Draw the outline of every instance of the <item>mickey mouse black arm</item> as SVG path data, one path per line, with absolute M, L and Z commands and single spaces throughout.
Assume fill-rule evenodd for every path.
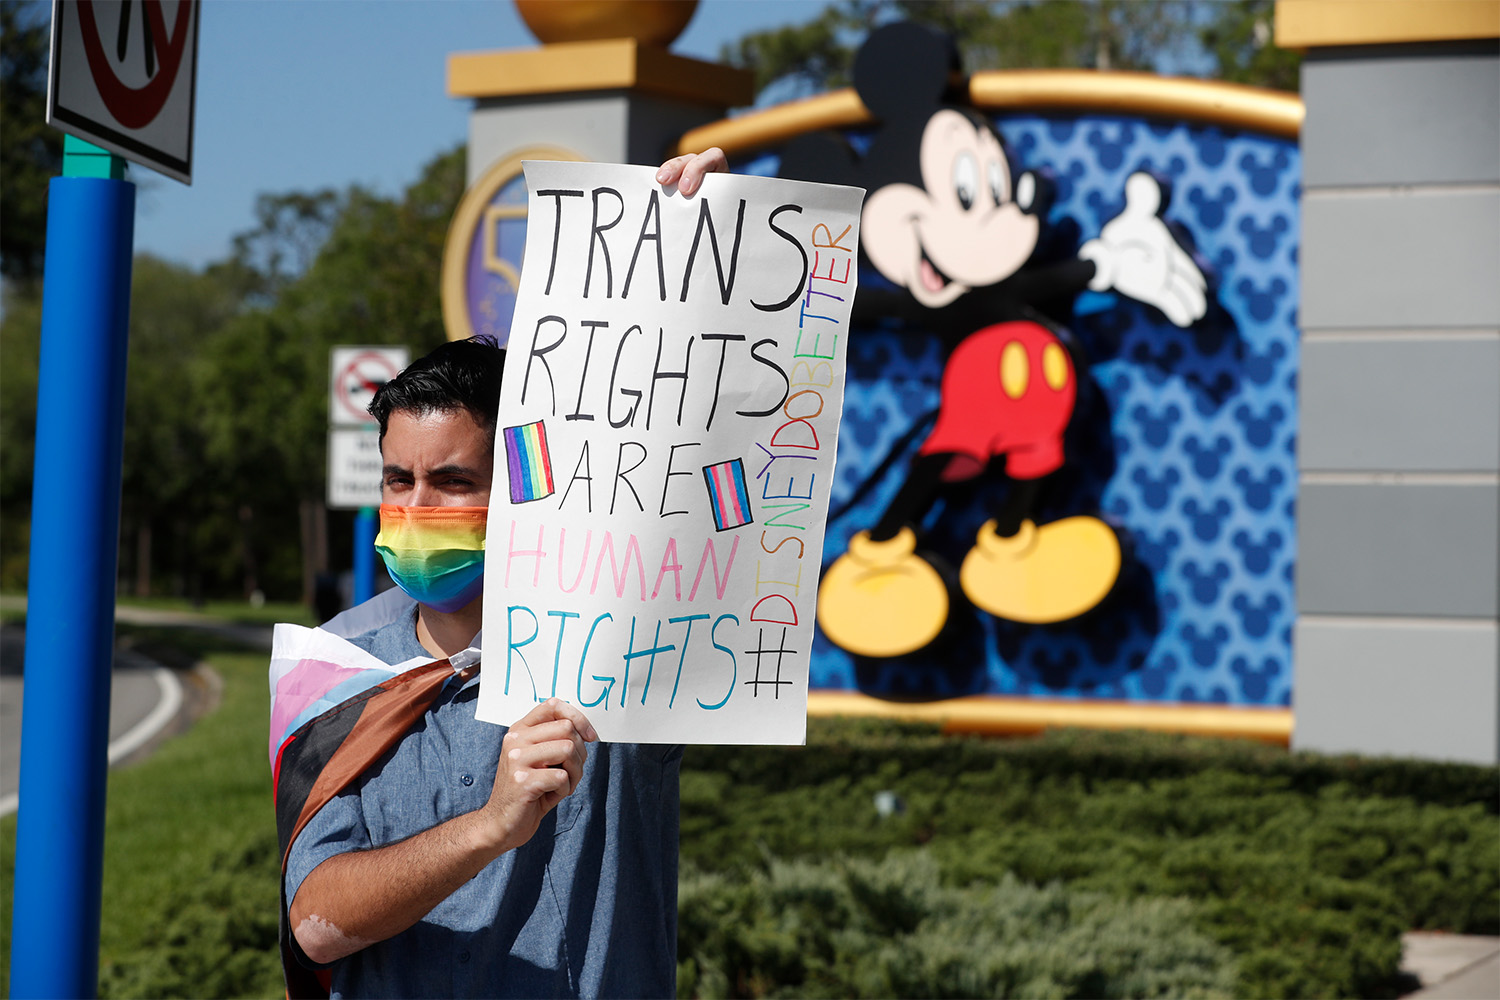
M 867 328 L 895 323 L 899 326 L 930 333 L 953 333 L 961 337 L 991 323 L 1031 316 L 1029 306 L 1055 299 L 1070 299 L 1084 290 L 1097 273 L 1096 265 L 1090 260 L 1074 259 L 1045 266 L 1025 269 L 996 284 L 974 289 L 947 307 L 935 310 L 920 303 L 907 290 L 875 287 L 860 287 L 853 308 L 853 322 L 856 327 Z

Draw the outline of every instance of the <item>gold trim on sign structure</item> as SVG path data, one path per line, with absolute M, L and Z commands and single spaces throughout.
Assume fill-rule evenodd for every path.
M 450 54 L 447 65 L 447 91 L 450 97 L 494 98 L 584 93 L 615 90 L 627 90 L 724 108 L 750 104 L 754 98 L 754 76 L 750 71 L 678 55 L 662 48 L 626 38 L 548 44 L 540 48 Z
M 441 303 L 445 332 L 448 340 L 463 340 L 475 335 L 467 314 L 467 291 L 465 283 L 469 246 L 477 225 L 488 218 L 518 218 L 528 214 L 525 206 L 490 206 L 489 202 L 504 185 L 523 172 L 522 162 L 526 160 L 586 161 L 586 157 L 561 147 L 540 145 L 521 149 L 492 164 L 464 194 L 455 212 L 446 236 L 441 269 Z M 519 290 L 519 274 L 506 264 L 500 273 L 515 289 Z
M 929 702 L 897 702 L 848 691 L 810 691 L 808 716 L 822 717 L 837 716 L 877 717 L 939 724 L 944 731 L 999 735 L 1031 735 L 1053 728 L 1136 729 L 1204 736 L 1248 739 L 1288 747 L 1292 731 L 1292 710 L 1193 704 L 1161 704 L 1114 701 L 1077 701 L 974 696 Z
M 1495 39 L 1500 37 L 1500 0 L 1339 0 L 1277 0 L 1275 11 L 1275 45 L 1286 48 L 1305 48 Z
M 986 110 L 1093 112 L 1185 121 L 1262 133 L 1293 140 L 1298 137 L 1304 116 L 1304 104 L 1297 94 L 1237 84 L 1135 72 L 1059 69 L 1055 70 L 1002 70 L 977 72 L 969 80 L 969 96 L 975 107 Z M 672 152 L 676 155 L 718 146 L 732 157 L 763 150 L 810 131 L 856 127 L 874 120 L 851 87 L 730 119 L 725 119 L 692 129 L 683 135 Z

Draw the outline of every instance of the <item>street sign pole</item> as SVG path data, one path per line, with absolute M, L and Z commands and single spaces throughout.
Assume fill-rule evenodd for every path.
M 10 991 L 12 997 L 94 997 L 97 990 L 106 771 L 122 461 L 126 362 L 135 186 L 122 180 L 123 160 L 68 136 L 62 177 L 50 181 L 35 453 L 17 838 L 13 902 Z
M 357 606 L 375 596 L 375 541 L 377 536 L 378 518 L 376 508 L 363 506 L 356 515 L 355 524 L 353 576 L 353 605 Z

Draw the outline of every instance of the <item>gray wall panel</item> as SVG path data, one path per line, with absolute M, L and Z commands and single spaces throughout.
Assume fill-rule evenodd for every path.
M 1304 619 L 1298 623 L 1294 640 L 1295 674 L 1293 748 L 1323 751 L 1415 756 L 1492 764 L 1500 757 L 1500 714 L 1500 630 L 1494 623 L 1476 624 L 1342 622 Z
M 1370 614 L 1496 617 L 1500 610 L 1497 556 L 1500 544 L 1500 486 L 1493 484 L 1415 485 L 1303 483 L 1299 494 L 1297 588 L 1300 614 Z
M 1500 55 L 1372 57 L 1354 59 L 1322 56 L 1314 49 L 1302 66 L 1302 95 L 1308 109 L 1302 139 L 1304 187 L 1355 185 L 1500 182 Z
M 723 117 L 724 111 L 700 105 L 643 95 L 634 95 L 631 109 L 630 146 L 626 162 L 655 166 L 666 160 L 667 147 L 675 142 L 688 130 Z
M 639 94 L 611 91 L 577 95 L 479 100 L 470 118 L 468 173 L 470 185 L 493 163 L 523 146 L 541 143 L 560 145 L 594 161 L 634 163 L 655 166 L 663 161 L 667 145 L 676 141 L 687 130 L 722 117 L 720 109 Z
M 1418 471 L 1500 471 L 1500 332 L 1483 338 L 1444 339 L 1440 334 L 1418 339 L 1304 340 L 1299 385 L 1302 406 L 1298 442 L 1300 465 L 1305 470 Z
M 1500 190 L 1413 192 L 1372 191 L 1365 195 L 1322 195 L 1307 191 L 1303 201 L 1301 326 L 1304 330 L 1448 327 L 1495 328 L 1500 321 Z
M 471 186 L 493 163 L 527 146 L 542 144 L 561 146 L 589 159 L 604 162 L 624 162 L 626 157 L 627 99 L 619 93 L 581 97 L 528 98 L 524 100 L 509 98 L 478 101 L 471 115 L 469 129 L 468 182 Z

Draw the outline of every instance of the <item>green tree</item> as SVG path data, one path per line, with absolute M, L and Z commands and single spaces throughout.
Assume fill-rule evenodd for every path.
M 201 416 L 213 407 L 198 388 L 195 370 L 225 325 L 241 310 L 239 294 L 215 272 L 200 273 L 141 253 L 133 261 L 122 488 L 122 569 L 140 597 L 151 593 L 158 552 L 182 591 L 192 592 L 201 578 L 193 572 L 199 552 L 213 547 L 192 544 L 184 535 L 192 525 L 202 524 L 215 490 L 214 469 L 206 463 Z
M 1203 3 L 1192 0 L 1089 0 L 1080 3 L 1057 0 L 843 0 L 831 4 L 810 22 L 750 34 L 721 48 L 722 59 L 755 72 L 758 89 L 776 86 L 778 94 L 807 94 L 848 84 L 854 54 L 870 29 L 893 20 L 914 20 L 951 33 L 958 42 L 966 70 L 1065 67 L 1125 70 L 1160 70 L 1185 64 L 1201 65 L 1208 76 L 1295 90 L 1298 56 L 1269 46 L 1270 0 Z
M 254 209 L 257 226 L 233 237 L 231 258 L 218 266 L 226 278 L 237 284 L 243 294 L 259 304 L 271 305 L 282 291 L 308 270 L 346 206 L 346 196 L 332 189 L 322 189 L 315 192 L 262 193 L 257 196 Z
M 236 549 L 254 557 L 258 582 L 266 593 L 283 596 L 300 581 L 302 598 L 310 600 L 315 574 L 329 567 L 330 551 L 345 556 L 353 526 L 348 516 L 325 511 L 328 354 L 333 345 L 356 343 L 406 345 L 418 356 L 444 340 L 440 293 L 441 262 L 447 227 L 465 185 L 464 150 L 459 148 L 435 157 L 399 200 L 380 197 L 358 188 L 337 195 L 283 195 L 261 201 L 282 210 L 261 213 L 261 228 L 236 242 L 236 254 L 224 272 L 256 276 L 250 286 L 275 296 L 272 303 L 239 316 L 216 338 L 199 374 L 202 396 L 213 403 L 202 419 L 208 465 L 226 478 L 235 507 L 216 511 L 215 523 L 232 517 L 241 529 Z M 331 204 L 337 204 L 322 241 L 306 255 L 300 240 Z
M 25 587 L 29 554 L 29 527 L 36 424 L 35 420 L 41 301 L 36 287 L 25 290 L 16 282 L 6 281 L 0 295 L 0 379 L 0 588 L 13 591 Z
M 461 147 L 435 157 L 400 198 L 387 198 L 359 189 L 263 195 L 257 203 L 258 226 L 236 238 L 231 255 L 199 272 L 144 255 L 134 261 L 122 508 L 121 575 L 141 593 L 162 589 L 194 598 L 262 591 L 271 597 L 310 597 L 314 573 L 328 567 L 330 544 L 341 561 L 349 556 L 350 516 L 324 511 L 329 349 L 347 343 L 405 344 L 418 355 L 443 341 L 439 276 L 447 228 L 465 185 L 464 151 Z M 0 570 L 6 587 L 24 587 L 41 298 L 7 281 L 0 332 L 0 493 Z
M 1224 80 L 1291 91 L 1299 91 L 1301 53 L 1277 47 L 1272 41 L 1274 24 L 1274 0 L 1237 0 L 1237 2 L 1212 5 L 1215 16 L 1201 29 L 1200 40 L 1217 67 L 1216 75 Z
M 30 281 L 40 277 L 44 256 L 46 221 L 46 199 L 49 179 L 60 172 L 62 157 L 62 135 L 45 123 L 49 48 L 49 5 L 41 2 L 21 3 L 8 0 L 0 5 L 0 201 L 3 205 L 4 222 L 0 229 L 0 274 L 9 279 Z

